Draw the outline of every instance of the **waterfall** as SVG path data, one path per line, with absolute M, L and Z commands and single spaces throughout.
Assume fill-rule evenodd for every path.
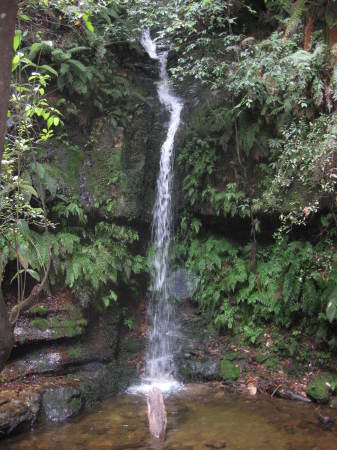
M 160 77 L 157 87 L 158 96 L 161 103 L 169 113 L 170 117 L 166 137 L 161 147 L 160 167 L 157 182 L 156 200 L 153 211 L 152 232 L 152 239 L 154 252 L 151 300 L 148 307 L 148 313 L 151 329 L 147 354 L 146 373 L 148 385 L 157 385 L 162 390 L 168 390 L 178 384 L 174 379 L 174 369 L 173 352 L 175 344 L 176 329 L 176 321 L 174 315 L 174 307 L 170 301 L 168 288 L 169 266 L 169 249 L 172 231 L 172 192 L 173 170 L 174 140 L 181 121 L 181 113 L 183 106 L 183 101 L 172 92 L 167 71 L 167 63 L 168 51 L 158 51 L 156 45 L 152 39 L 148 30 L 144 30 L 141 37 L 141 43 L 151 58 L 158 60 Z

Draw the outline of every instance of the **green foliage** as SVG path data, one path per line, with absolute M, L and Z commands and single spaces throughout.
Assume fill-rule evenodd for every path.
M 43 317 L 47 316 L 48 312 L 48 307 L 43 305 L 36 305 L 31 309 L 31 313 L 38 316 L 43 318 Z
M 330 323 L 337 319 L 335 305 L 336 291 L 335 286 L 337 273 L 335 267 L 336 254 L 332 243 L 328 241 L 322 242 L 314 246 L 306 242 L 288 242 L 283 239 L 268 247 L 257 252 L 257 273 L 251 272 L 250 246 L 240 247 L 227 240 L 208 237 L 191 240 L 187 249 L 187 267 L 198 275 L 200 279 L 199 289 L 193 297 L 204 309 L 208 309 L 213 313 L 214 322 L 218 328 L 225 328 L 244 333 L 244 337 L 253 344 L 258 344 L 263 334 L 263 324 L 272 323 L 282 328 L 298 327 L 313 335 L 319 330 L 329 334 Z
M 139 236 L 128 226 L 118 226 L 101 220 L 93 224 L 80 198 L 80 176 L 85 153 L 95 142 L 91 141 L 74 144 L 72 124 L 75 120 L 79 127 L 82 117 L 99 115 L 98 111 L 106 113 L 108 104 L 111 124 L 116 129 L 130 118 L 130 111 L 121 108 L 127 94 L 128 82 L 118 67 L 114 41 L 120 41 L 124 29 L 119 18 L 121 11 L 116 0 L 89 1 L 84 4 L 69 0 L 34 0 L 20 6 L 19 17 L 21 29 L 14 36 L 13 85 L 9 117 L 10 124 L 6 149 L 4 153 L 0 195 L 0 208 L 1 278 L 5 273 L 6 263 L 18 259 L 18 269 L 11 282 L 17 283 L 22 292 L 34 280 L 41 281 L 50 260 L 49 247 L 53 256 L 49 277 L 51 283 L 68 286 L 72 289 L 85 288 L 96 298 L 98 307 L 107 307 L 111 301 L 116 301 L 120 283 L 135 284 L 134 275 L 146 270 L 144 259 L 131 248 Z M 111 174 L 111 184 L 119 182 L 115 174 Z M 43 319 L 42 312 L 36 309 L 35 314 Z M 49 227 L 48 235 L 41 231 Z M 106 209 L 107 197 L 102 202 Z M 101 206 L 96 204 L 90 212 Z
M 132 275 L 137 274 L 145 269 L 145 263 L 140 255 L 133 256 L 128 247 L 138 239 L 138 234 L 129 228 L 103 222 L 98 222 L 92 230 L 76 226 L 67 228 L 66 232 L 62 231 L 51 236 L 54 259 L 55 272 L 52 273 L 52 278 L 56 283 L 61 273 L 65 278 L 65 284 L 75 290 L 79 287 L 87 286 L 93 292 L 101 296 L 97 303 L 105 307 L 109 306 L 110 302 L 118 300 L 115 290 L 119 283 L 132 283 Z
M 268 358 L 265 363 L 266 366 L 268 370 L 275 371 L 279 370 L 280 369 L 280 365 L 279 361 L 275 358 Z
M 240 367 L 237 366 L 227 359 L 222 359 L 220 369 L 221 367 L 222 378 L 223 376 L 224 381 L 229 382 L 233 382 L 237 380 L 240 375 Z
M 69 357 L 70 358 L 75 359 L 75 360 L 80 358 L 82 357 L 84 352 L 82 347 L 78 345 L 79 346 L 72 346 L 67 350 L 67 354 Z
M 45 331 L 50 328 L 50 324 L 48 320 L 40 317 L 41 318 L 36 318 L 31 321 L 32 326 L 42 331 Z

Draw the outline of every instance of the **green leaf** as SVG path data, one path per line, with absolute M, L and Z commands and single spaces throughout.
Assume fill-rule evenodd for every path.
M 29 265 L 27 258 L 23 256 L 19 251 L 18 254 L 18 258 L 20 263 L 22 267 L 26 270 L 28 269 L 28 263 Z
M 22 269 L 17 272 L 16 273 L 12 278 L 10 282 L 11 283 L 17 278 L 19 274 L 26 272 L 24 271 L 26 270 Z
M 328 304 L 326 310 L 326 314 L 328 319 L 330 323 L 336 318 L 337 308 L 337 288 L 335 288 L 332 292 L 329 297 Z
M 13 59 L 12 62 L 12 72 L 14 72 L 19 64 L 20 62 L 20 55 L 18 54 L 16 54 Z
M 23 186 L 22 184 L 22 189 L 27 192 L 33 195 L 37 198 L 39 197 L 37 192 L 34 188 L 34 187 L 28 184 L 24 184 Z
M 85 23 L 87 29 L 92 33 L 94 32 L 94 27 L 92 23 L 91 23 L 87 14 L 84 14 L 83 17 L 83 19 Z
M 35 271 L 31 269 L 28 269 L 27 271 L 33 278 L 39 282 L 40 282 L 40 275 Z
M 22 39 L 22 32 L 21 30 L 17 30 L 15 33 L 15 35 L 13 41 L 13 47 L 15 53 L 18 49 L 21 43 Z
M 52 116 L 51 118 L 50 116 L 47 122 L 47 125 L 48 129 L 53 125 L 54 121 L 54 117 Z
M 58 72 L 54 69 L 48 65 L 42 65 L 41 64 L 40 69 L 42 69 L 48 72 L 57 77 L 58 77 Z
M 110 299 L 114 301 L 115 302 L 117 302 L 117 295 L 112 289 L 110 292 Z

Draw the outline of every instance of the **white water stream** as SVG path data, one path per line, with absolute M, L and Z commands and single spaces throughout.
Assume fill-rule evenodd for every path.
M 152 297 L 148 309 L 151 330 L 147 355 L 146 368 L 146 376 L 142 385 L 133 387 L 130 391 L 146 392 L 153 386 L 157 386 L 164 392 L 170 391 L 180 386 L 174 377 L 175 368 L 173 359 L 176 331 L 176 319 L 174 315 L 174 307 L 170 301 L 168 288 L 169 268 L 169 250 L 172 228 L 172 192 L 173 170 L 174 142 L 181 120 L 181 112 L 183 108 L 183 100 L 175 96 L 171 88 L 167 71 L 167 51 L 159 52 L 155 43 L 151 38 L 149 30 L 143 30 L 141 38 L 141 43 L 151 58 L 158 60 L 160 77 L 157 87 L 158 96 L 161 103 L 170 114 L 169 123 L 165 140 L 162 145 L 161 149 L 160 168 L 157 183 L 156 199 L 153 212 L 152 235 L 154 254 L 152 288 Z

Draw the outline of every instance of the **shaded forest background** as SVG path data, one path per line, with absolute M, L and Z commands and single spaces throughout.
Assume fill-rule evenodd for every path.
M 13 343 L 11 330 L 21 313 L 35 306 L 39 296 L 67 288 L 74 293 L 86 291 L 100 312 L 119 299 L 121 285 L 141 289 L 150 271 L 144 246 L 148 233 L 155 182 L 151 181 L 141 209 L 140 167 L 150 179 L 156 159 L 149 165 L 134 159 L 134 171 L 126 170 L 133 156 L 146 153 L 146 140 L 130 139 L 127 131 L 139 125 L 146 100 L 143 88 L 136 88 L 130 72 L 147 60 L 138 42 L 140 29 L 149 27 L 162 43 L 170 42 L 169 68 L 174 84 L 187 101 L 186 125 L 179 138 L 175 178 L 182 189 L 176 200 L 176 238 L 172 248 L 172 267 L 184 267 L 196 274 L 201 282 L 193 299 L 207 315 L 210 327 L 218 333 L 236 335 L 253 345 L 263 345 L 266 330 L 275 337 L 275 354 L 305 360 L 316 358 L 319 364 L 327 364 L 336 352 L 337 283 L 336 248 L 336 196 L 337 6 L 335 1 L 276 0 L 255 2 L 210 0 L 165 2 L 99 0 L 95 1 L 37 0 L 19 3 L 15 29 L 8 115 L 6 110 L 6 138 L 2 157 L 0 203 L 0 261 L 1 363 L 7 360 Z M 106 146 L 101 137 L 108 135 L 110 144 Z M 0 56 L 8 62 L 9 49 Z

